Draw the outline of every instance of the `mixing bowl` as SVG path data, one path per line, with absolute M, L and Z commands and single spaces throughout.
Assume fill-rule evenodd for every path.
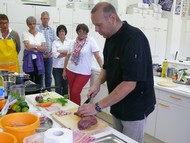
M 17 143 L 16 137 L 13 135 L 9 133 L 4 132 L 0 132 L 0 139 L 2 143 Z
M 27 136 L 33 135 L 35 133 L 35 129 L 40 125 L 40 121 L 38 116 L 34 114 L 26 112 L 22 112 L 18 113 L 13 113 L 6 115 L 1 118 L 0 119 L 0 127 L 3 128 L 4 132 L 10 133 L 16 137 L 18 143 L 23 143 L 23 139 Z

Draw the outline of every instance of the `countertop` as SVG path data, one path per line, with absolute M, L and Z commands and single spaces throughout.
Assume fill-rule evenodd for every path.
M 171 87 L 161 86 L 157 84 L 157 83 L 161 81 L 172 82 L 172 79 L 170 78 L 163 78 L 155 76 L 154 77 L 154 85 L 155 89 L 159 89 L 162 90 L 176 94 L 181 95 L 179 96 L 183 96 L 189 98 L 190 98 L 190 85 L 178 84 L 177 83 L 175 87 Z
M 37 94 L 32 94 L 34 95 L 28 95 L 26 96 L 26 100 L 28 103 L 30 108 L 29 111 L 32 112 L 41 111 L 46 114 L 46 116 L 53 120 L 53 127 L 61 127 L 60 123 L 59 125 L 55 120 L 54 121 L 51 115 L 52 113 L 43 108 L 35 106 L 34 101 L 34 99 Z M 108 127 L 103 130 L 103 131 L 96 133 L 91 136 L 93 136 L 97 138 L 99 138 L 105 136 L 109 134 L 113 134 L 120 138 L 128 143 L 138 143 L 125 135 L 119 132 L 112 128 L 113 127 L 108 126 Z M 61 108 L 64 110 L 66 110 L 77 107 L 79 106 L 74 103 L 70 101 L 68 101 L 68 103 L 64 106 Z M 54 92 L 49 92 L 50 94 L 55 96 L 60 97 L 60 95 Z

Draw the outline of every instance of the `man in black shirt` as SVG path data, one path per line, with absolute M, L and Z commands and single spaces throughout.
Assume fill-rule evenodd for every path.
M 93 115 L 102 109 L 111 106 L 111 110 L 110 111 L 113 116 L 113 127 L 119 131 L 125 134 L 138 142 L 143 143 L 144 137 L 144 132 L 146 120 L 148 116 L 154 109 L 155 103 L 156 103 L 155 99 L 154 86 L 152 66 L 152 61 L 150 49 L 148 40 L 141 30 L 130 25 L 126 21 L 122 22 L 119 18 L 114 7 L 110 4 L 106 2 L 100 2 L 92 9 L 91 14 L 92 23 L 95 25 L 95 30 L 106 39 L 103 53 L 104 57 L 104 62 L 103 67 L 99 76 L 90 89 L 88 95 L 91 95 L 93 97 L 99 92 L 101 84 L 107 81 L 107 85 L 109 93 L 109 95 L 95 104 L 85 104 L 79 107 L 78 111 L 79 115 L 84 116 Z

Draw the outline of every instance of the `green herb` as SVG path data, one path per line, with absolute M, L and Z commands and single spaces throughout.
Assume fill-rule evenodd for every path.
M 48 98 L 47 101 L 49 102 L 60 103 L 63 107 L 68 101 L 68 99 L 60 97 L 61 98 Z

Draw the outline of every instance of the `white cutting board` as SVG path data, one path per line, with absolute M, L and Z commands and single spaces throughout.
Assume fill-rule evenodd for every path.
M 168 87 L 177 87 L 178 85 L 172 82 L 168 81 L 161 81 L 157 82 L 158 85 Z
M 54 105 L 59 107 L 60 108 L 64 110 L 67 110 L 73 108 L 77 108 L 78 106 L 78 105 L 74 103 L 69 100 L 68 99 L 68 103 L 67 103 L 63 106 L 59 103 L 55 103 L 51 105 L 54 106 Z M 29 102 L 33 105 L 36 106 L 37 102 L 36 103 L 35 98 L 38 94 L 39 96 L 39 93 L 37 94 L 26 95 L 25 99 L 27 99 L 25 100 Z M 62 96 L 55 92 L 49 92 L 49 96 L 47 97 L 54 98 L 58 98 L 62 97 Z M 42 107 L 38 107 L 36 108 L 42 109 Z M 51 114 L 53 112 L 52 110 Z

